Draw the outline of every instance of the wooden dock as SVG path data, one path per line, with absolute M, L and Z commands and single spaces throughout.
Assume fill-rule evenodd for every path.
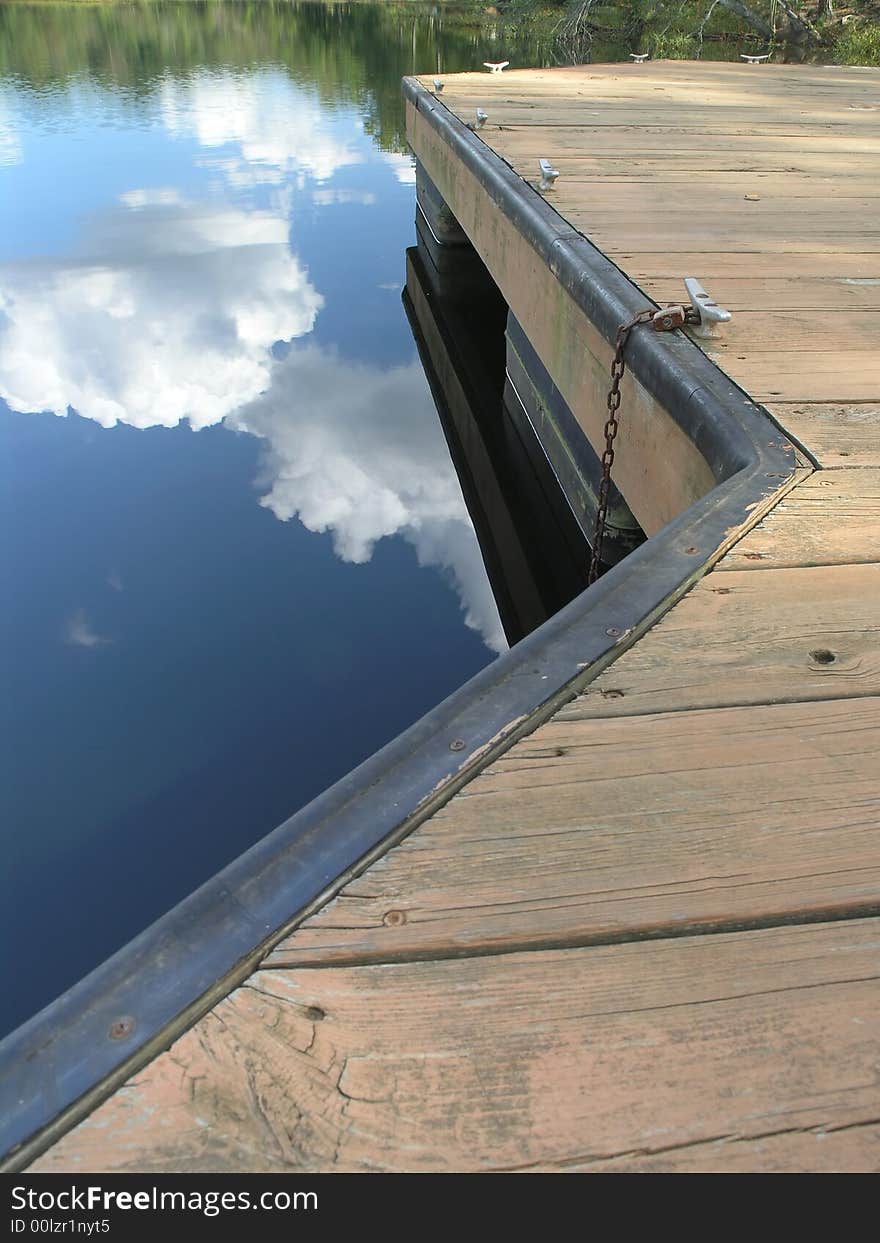
M 880 328 L 880 75 L 878 70 L 672 62 L 451 76 L 438 100 L 465 121 L 489 113 L 478 137 L 532 183 L 545 156 L 561 171 L 547 200 L 658 302 L 682 300 L 682 277 L 695 275 L 734 316 L 724 339 L 704 343 L 716 361 L 802 449 L 795 485 L 655 624 L 560 710 L 493 760 L 440 809 L 279 943 L 249 977 L 34 1162 L 33 1171 L 532 1170 L 876 1170 L 880 1164 Z M 633 465 L 628 489 L 649 535 L 684 505 L 699 478 L 641 485 Z M 473 225 L 510 249 L 510 234 L 475 200 Z M 532 275 L 509 257 L 527 318 Z M 420 159 L 428 140 L 410 106 L 410 138 Z M 653 442 L 660 479 L 671 440 Z M 624 401 L 621 434 L 642 416 Z M 660 435 L 646 414 L 644 436 Z

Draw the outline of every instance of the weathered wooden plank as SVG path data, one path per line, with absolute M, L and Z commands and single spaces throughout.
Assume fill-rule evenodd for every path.
M 572 124 L 587 127 L 628 126 L 641 123 L 649 129 L 668 125 L 685 130 L 721 125 L 772 133 L 808 134 L 844 126 L 854 135 L 872 137 L 880 133 L 880 107 L 871 88 L 849 94 L 817 94 L 805 100 L 784 93 L 751 91 L 733 96 L 716 89 L 704 97 L 696 80 L 683 91 L 622 89 L 606 93 L 592 84 L 580 85 L 569 75 L 560 73 L 543 85 L 536 83 L 524 88 L 514 77 L 493 80 L 488 74 L 475 80 L 456 74 L 446 79 L 441 101 L 455 113 L 470 112 L 476 105 L 491 106 L 500 123 L 562 128 Z
M 680 251 L 671 255 L 652 245 L 643 251 L 635 251 L 624 242 L 615 252 L 615 258 L 635 280 L 646 276 L 652 279 L 671 278 L 677 281 L 694 272 L 711 274 L 713 280 L 742 278 L 749 281 L 820 280 L 838 283 L 845 288 L 875 290 L 880 282 L 880 260 L 873 254 L 848 253 L 844 250 L 832 253 L 800 254 L 794 263 L 789 255 L 763 254 L 757 251 L 733 255 L 710 251 Z
M 746 199 L 747 190 L 732 189 L 704 193 L 697 184 L 690 195 L 685 184 L 659 186 L 652 192 L 648 182 L 600 182 L 561 177 L 552 191 L 545 196 L 556 205 L 566 205 L 571 201 L 600 225 L 614 219 L 616 212 L 625 224 L 646 224 L 654 210 L 661 225 L 666 225 L 665 212 L 677 217 L 669 223 L 683 225 L 689 233 L 693 229 L 724 234 L 738 228 L 747 236 L 765 232 L 785 234 L 786 229 L 809 236 L 817 228 L 825 229 L 830 240 L 836 219 L 840 237 L 849 240 L 874 233 L 872 215 L 877 213 L 879 199 L 862 196 L 836 199 L 828 189 L 816 187 L 810 199 L 763 194 L 756 190 L 754 199 Z M 527 179 L 540 180 L 537 162 L 524 172 Z M 796 221 L 790 217 L 793 211 L 799 213 Z
M 480 775 L 446 807 L 283 942 L 268 959 L 279 966 L 378 961 L 661 936 L 692 929 L 766 923 L 875 908 L 880 904 L 880 859 L 876 845 L 880 814 L 880 702 L 857 700 L 585 721 L 577 712 L 557 716 Z
M 555 158 L 554 163 L 566 180 L 589 186 L 660 186 L 665 188 L 692 185 L 702 198 L 719 193 L 747 193 L 753 190 L 762 195 L 788 199 L 815 196 L 817 192 L 832 193 L 835 198 L 878 200 L 879 193 L 874 157 L 852 156 L 845 160 L 816 155 L 811 156 L 814 169 L 797 169 L 779 159 L 779 154 L 719 155 L 718 161 L 730 167 L 707 167 L 706 153 L 693 153 L 688 157 L 673 154 L 661 160 L 635 157 L 619 158 L 608 155 L 564 155 Z M 528 151 L 509 159 L 515 170 L 526 176 L 533 175 L 535 163 L 542 153 L 543 144 L 536 141 Z M 499 134 L 496 145 L 499 150 L 503 147 L 503 134 Z M 493 136 L 490 128 L 481 132 L 488 140 Z
M 616 104 L 638 99 L 647 103 L 660 94 L 663 103 L 687 101 L 702 109 L 731 106 L 739 102 L 745 112 L 762 110 L 781 100 L 791 107 L 815 107 L 822 110 L 840 108 L 856 101 L 876 105 L 876 96 L 872 90 L 878 79 L 877 69 L 868 69 L 860 77 L 812 78 L 800 65 L 787 82 L 777 66 L 764 66 L 759 74 L 741 66 L 731 66 L 738 72 L 717 72 L 708 62 L 680 61 L 678 73 L 666 73 L 661 62 L 626 73 L 620 63 L 610 66 L 569 66 L 543 70 L 510 68 L 501 76 L 490 75 L 483 70 L 452 74 L 443 79 L 450 94 L 467 94 L 480 89 L 490 90 L 499 98 L 534 101 L 587 102 L 594 100 Z
M 880 465 L 880 402 L 855 405 L 809 403 L 785 403 L 774 399 L 768 406 L 782 427 L 808 449 L 824 468 L 848 468 L 858 465 Z
M 878 77 L 876 69 L 869 69 L 860 76 L 837 78 L 811 78 L 800 65 L 788 82 L 777 66 L 764 66 L 759 72 L 735 65 L 736 73 L 714 71 L 708 64 L 681 61 L 679 73 L 668 75 L 659 61 L 625 74 L 617 64 L 612 74 L 605 73 L 602 66 L 572 66 L 545 71 L 508 69 L 501 77 L 482 72 L 447 75 L 444 97 L 455 99 L 483 92 L 503 101 L 590 107 L 593 102 L 621 106 L 635 101 L 679 112 L 687 121 L 691 110 L 710 111 L 714 108 L 740 107 L 743 115 L 768 113 L 779 103 L 807 120 L 841 112 L 859 103 L 869 119 L 878 112 L 875 88 Z M 688 110 L 682 113 L 681 104 L 688 104 Z
M 722 343 L 707 341 L 701 343 L 712 358 L 757 401 L 768 404 L 780 401 L 795 403 L 815 402 L 848 404 L 877 401 L 880 396 L 880 370 L 876 356 L 860 351 L 837 350 L 813 351 L 808 354 L 798 350 L 782 350 L 777 353 L 754 351 L 734 353 Z
M 648 65 L 634 66 L 626 62 L 548 68 L 520 69 L 514 65 L 500 77 L 489 76 L 482 68 L 453 75 L 446 82 L 464 85 L 487 83 L 499 92 L 514 88 L 518 94 L 535 93 L 543 96 L 552 91 L 569 95 L 573 89 L 587 89 L 591 92 L 620 99 L 641 92 L 664 91 L 673 99 L 679 91 L 684 98 L 721 99 L 726 89 L 747 100 L 774 96 L 783 91 L 790 98 L 801 98 L 807 104 L 823 95 L 842 97 L 848 101 L 858 98 L 877 81 L 877 69 L 858 66 L 765 65 L 758 68 L 725 61 L 653 60 Z
M 724 562 L 698 585 L 562 713 L 569 719 L 592 716 L 623 715 L 722 705 L 781 703 L 812 699 L 836 699 L 880 693 L 880 567 L 877 563 L 780 569 L 724 570 Z M 762 553 L 755 551 L 755 567 L 762 567 Z
M 533 154 L 537 142 L 552 136 L 553 153 L 581 155 L 585 152 L 597 155 L 628 153 L 637 156 L 649 157 L 656 154 L 661 136 L 663 148 L 674 155 L 703 153 L 711 162 L 722 147 L 728 153 L 777 152 L 795 161 L 802 155 L 824 155 L 832 168 L 836 159 L 855 157 L 874 158 L 880 145 L 880 139 L 869 134 L 845 134 L 807 133 L 794 136 L 783 133 L 769 133 L 758 136 L 747 131 L 728 133 L 721 145 L 716 134 L 707 133 L 698 127 L 684 128 L 673 123 L 666 126 L 659 136 L 656 128 L 649 133 L 644 127 L 624 123 L 616 127 L 595 128 L 587 125 L 549 126 L 541 127 L 527 124 L 505 125 L 503 130 L 489 128 L 488 133 L 498 134 L 498 148 L 504 155 Z M 464 114 L 464 120 L 471 119 L 463 108 L 453 110 Z M 484 110 L 491 101 L 484 101 Z
M 854 318 L 858 312 L 876 314 L 880 309 L 880 277 L 870 280 L 801 277 L 788 279 L 747 276 L 732 277 L 712 271 L 713 258 L 708 256 L 697 267 L 716 300 L 737 315 L 777 315 L 782 312 L 798 311 L 812 338 L 822 333 L 822 343 L 828 345 L 828 315 L 815 312 L 832 312 Z M 645 263 L 638 272 L 630 271 L 631 277 L 659 303 L 680 302 L 686 295 L 681 272 L 691 273 L 682 263 L 676 263 L 679 271 L 674 277 L 651 275 Z M 743 266 L 759 268 L 756 256 L 742 255 Z M 838 325 L 835 321 L 831 329 L 836 336 Z M 738 326 L 735 319 L 730 327 Z
M 875 117 L 853 112 L 845 116 L 828 113 L 807 121 L 796 112 L 754 112 L 746 117 L 737 107 L 701 110 L 689 109 L 687 121 L 659 118 L 656 108 L 626 106 L 625 115 L 610 112 L 606 104 L 592 109 L 580 103 L 556 100 L 549 104 L 499 100 L 483 90 L 468 97 L 450 98 L 444 93 L 444 102 L 465 119 L 472 118 L 476 107 L 491 108 L 492 122 L 502 128 L 509 126 L 543 128 L 554 133 L 567 128 L 618 133 L 637 125 L 648 138 L 668 132 L 683 135 L 698 132 L 705 136 L 751 136 L 757 139 L 785 137 L 795 143 L 813 137 L 852 136 L 870 143 L 876 140 L 878 127 Z
M 754 528 L 726 554 L 720 566 L 722 570 L 846 564 L 880 562 L 880 471 L 876 468 L 855 468 L 847 470 L 817 471 L 801 482 Z
M 584 1167 L 636 1152 L 649 1157 L 729 1138 L 752 1145 L 753 1169 L 763 1169 L 762 1138 L 785 1132 L 855 1129 L 876 1124 L 880 1102 L 876 1080 L 877 1043 L 880 1038 L 880 926 L 868 920 L 609 947 L 367 968 L 260 972 L 31 1167 L 34 1172 L 174 1172 L 255 1170 L 504 1170 L 546 1166 Z
M 472 117 L 477 106 L 487 109 L 492 126 L 516 128 L 521 131 L 558 131 L 569 128 L 597 131 L 627 131 L 636 127 L 643 130 L 646 144 L 661 131 L 708 134 L 716 133 L 753 134 L 757 137 L 788 137 L 796 144 L 800 138 L 822 138 L 838 132 L 850 142 L 874 143 L 880 132 L 880 110 L 850 108 L 830 97 L 821 105 L 817 102 L 811 115 L 796 103 L 779 98 L 749 107 L 737 103 L 693 104 L 680 109 L 668 92 L 665 97 L 641 98 L 632 96 L 615 98 L 551 96 L 516 97 L 512 92 L 501 93 L 487 83 L 466 92 L 453 84 L 445 88 L 441 98 L 447 108 L 466 119 Z M 582 148 L 589 153 L 589 144 Z
M 876 253 L 870 240 L 876 237 L 874 222 L 866 212 L 876 210 L 875 204 L 868 210 L 863 199 L 842 200 L 840 208 L 814 201 L 809 208 L 801 208 L 798 201 L 771 203 L 748 203 L 743 197 L 733 198 L 722 204 L 716 199 L 717 211 L 707 203 L 704 214 L 695 214 L 683 221 L 673 196 L 659 196 L 656 209 L 658 214 L 651 229 L 650 204 L 640 203 L 635 195 L 620 193 L 616 209 L 613 194 L 601 195 L 590 192 L 578 195 L 578 183 L 564 185 L 561 180 L 545 196 L 565 217 L 575 224 L 574 213 L 591 224 L 588 233 L 619 224 L 619 238 L 635 236 L 632 246 L 641 246 L 640 235 L 644 233 L 657 238 L 657 248 L 665 248 L 664 239 L 668 231 L 684 235 L 684 250 L 700 249 L 700 241 L 706 237 L 724 240 L 742 233 L 742 250 L 750 250 L 745 244 L 766 237 L 777 237 L 791 245 L 799 239 L 805 243 L 821 234 L 828 242 L 835 234 L 835 220 L 839 227 L 838 235 L 849 250 Z M 668 211 L 674 214 L 672 220 L 661 214 Z M 537 168 L 532 175 L 535 181 L 540 180 Z M 799 213 L 795 220 L 790 213 L 795 210 Z
M 739 310 L 718 339 L 707 343 L 726 370 L 725 355 L 747 355 L 744 361 L 751 361 L 756 355 L 805 352 L 827 354 L 829 342 L 828 317 L 809 310 L 791 310 L 781 311 L 767 307 L 751 311 Z M 847 367 L 847 354 L 880 353 L 880 310 L 837 309 L 834 315 L 833 343 L 845 342 L 847 348 L 835 350 L 835 355 L 842 360 L 841 367 Z M 859 375 L 875 375 L 877 394 L 880 399 L 880 360 L 861 358 L 854 359 Z M 679 302 L 687 296 L 682 284 L 673 300 Z M 713 288 L 712 293 L 717 302 L 722 300 Z
M 652 229 L 643 213 L 622 213 L 618 219 L 611 213 L 599 215 L 560 192 L 553 201 L 556 209 L 585 236 L 606 253 L 616 258 L 616 248 L 625 243 L 632 250 L 663 249 L 671 253 L 684 253 L 701 250 L 726 250 L 730 255 L 774 253 L 795 256 L 824 253 L 834 230 L 834 216 L 832 212 L 810 219 L 778 219 L 762 221 L 761 228 L 744 231 L 722 216 L 715 223 L 696 219 L 683 228 L 675 221 L 662 220 Z M 875 256 L 880 252 L 880 239 L 868 220 L 863 219 L 840 239 L 847 251 Z
M 571 1165 L 535 1166 L 534 1171 L 558 1172 L 705 1173 L 745 1173 L 757 1171 L 764 1173 L 876 1173 L 880 1167 L 880 1123 L 867 1123 L 836 1130 L 820 1128 L 803 1132 L 795 1130 L 753 1139 L 733 1136 L 654 1154 L 635 1153 L 606 1161 L 575 1162 Z

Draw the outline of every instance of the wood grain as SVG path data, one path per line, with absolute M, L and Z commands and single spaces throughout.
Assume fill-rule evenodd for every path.
M 478 776 L 441 811 L 278 946 L 267 961 L 275 965 L 378 961 L 545 945 L 676 934 L 683 929 L 815 917 L 823 911 L 869 909 L 880 903 L 880 857 L 876 845 L 880 814 L 880 701 L 859 700 L 584 721 L 578 709 L 545 725 Z
M 880 1123 L 866 1123 L 834 1129 L 818 1128 L 745 1139 L 734 1136 L 657 1153 L 634 1153 L 607 1161 L 573 1164 L 569 1166 L 535 1166 L 535 1170 L 603 1173 L 608 1172 L 657 1173 L 798 1173 L 877 1173 L 880 1168 Z
M 876 156 L 878 141 L 877 136 L 806 131 L 796 136 L 771 130 L 758 137 L 746 127 L 726 134 L 720 143 L 718 133 L 706 132 L 700 128 L 668 124 L 659 131 L 625 122 L 618 125 L 598 128 L 590 125 L 538 126 L 522 123 L 497 126 L 492 111 L 483 132 L 490 136 L 499 135 L 498 145 L 504 144 L 501 154 L 511 160 L 533 156 L 550 135 L 561 155 L 583 156 L 586 151 L 596 157 L 630 155 L 636 158 L 656 157 L 658 146 L 672 155 L 692 159 L 696 153 L 702 153 L 709 171 L 716 169 L 719 152 L 753 156 L 757 150 L 768 155 L 774 154 L 796 163 L 803 156 L 827 156 L 826 169 L 838 158 L 870 161 Z M 458 105 L 444 92 L 443 101 L 466 119 L 470 119 L 464 105 Z M 808 160 L 799 171 L 808 171 Z M 484 99 L 484 110 L 492 105 Z M 657 100 L 657 108 L 663 106 L 663 100 Z
M 867 354 L 862 351 L 816 351 L 809 353 L 794 351 L 771 354 L 755 351 L 741 357 L 724 350 L 708 347 L 705 352 L 711 357 L 758 402 L 769 405 L 779 402 L 814 402 L 849 404 L 876 401 L 880 385 L 880 365 L 876 354 Z
M 804 479 L 779 502 L 768 515 L 728 552 L 721 563 L 721 569 L 741 569 L 836 565 L 880 562 L 880 469 L 863 467 L 844 470 L 818 471 Z M 817 612 L 822 615 L 822 602 L 816 601 Z
M 768 320 L 785 313 L 798 312 L 798 322 L 814 339 L 821 334 L 823 344 L 827 339 L 828 314 L 848 316 L 853 323 L 856 312 L 864 311 L 876 315 L 880 310 L 880 277 L 862 283 L 852 279 L 812 277 L 804 276 L 789 279 L 756 277 L 738 278 L 714 273 L 712 282 L 714 298 L 736 315 L 727 331 L 737 328 L 741 322 L 753 327 L 753 317 L 759 315 Z M 682 277 L 647 275 L 648 264 L 644 264 L 636 280 L 658 303 L 679 302 L 686 296 Z
M 724 570 L 724 563 L 705 578 L 636 645 L 595 681 L 561 714 L 567 718 L 663 712 L 684 708 L 787 702 L 810 699 L 833 699 L 880 693 L 880 564 L 846 565 L 783 569 Z
M 857 404 L 799 402 L 787 403 L 774 399 L 767 404 L 780 426 L 805 445 L 824 469 L 847 468 L 859 465 L 880 466 L 880 401 Z
M 776 281 L 820 280 L 840 284 L 843 289 L 868 290 L 871 298 L 875 298 L 880 278 L 880 262 L 876 255 L 853 253 L 837 249 L 830 253 L 798 256 L 796 264 L 785 254 L 763 254 L 745 262 L 740 256 L 713 251 L 680 251 L 672 255 L 652 247 L 641 251 L 625 248 L 617 256 L 629 274 L 640 279 L 682 279 L 682 271 L 701 270 L 710 259 L 714 279 L 753 282 Z M 770 310 L 776 305 L 772 300 L 766 304 Z
M 758 195 L 749 211 L 763 211 L 780 199 L 861 200 L 875 206 L 880 196 L 875 170 L 864 157 L 852 155 L 845 160 L 833 159 L 834 173 L 829 172 L 827 155 L 813 155 L 806 163 L 813 163 L 815 171 L 784 166 L 776 152 L 750 156 L 741 154 L 725 158 L 734 167 L 706 169 L 705 153 L 657 158 L 621 158 L 610 155 L 565 155 L 557 158 L 556 165 L 567 184 L 578 183 L 589 196 L 592 189 L 605 200 L 622 188 L 629 192 L 636 190 L 648 197 L 694 188 L 696 204 L 712 205 L 718 196 L 732 195 L 735 203 L 742 203 L 744 194 L 754 192 Z M 541 148 L 537 140 L 528 153 L 508 160 L 521 176 L 532 177 Z M 479 132 L 491 139 L 491 127 Z
M 611 947 L 363 968 L 260 972 L 33 1166 L 32 1172 L 314 1170 L 515 1170 L 546 1167 L 590 1168 L 626 1155 L 674 1161 L 677 1150 L 710 1145 L 709 1159 L 718 1166 L 720 1143 L 751 1145 L 749 1169 L 774 1168 L 774 1155 L 761 1152 L 762 1137 L 848 1130 L 853 1164 L 868 1161 L 865 1145 L 852 1142 L 860 1127 L 866 1141 L 877 1121 L 876 1061 L 880 1026 L 880 925 L 868 920 Z M 797 1155 L 804 1168 L 821 1168 L 822 1157 L 801 1145 Z
M 817 313 L 814 307 L 801 310 L 740 309 L 717 340 L 708 343 L 707 351 L 715 357 L 722 369 L 729 371 L 736 362 L 753 363 L 758 355 L 810 353 L 811 359 L 802 361 L 812 366 L 812 356 L 828 352 L 828 317 Z M 855 370 L 860 373 L 866 356 L 880 349 L 880 310 L 869 310 L 864 307 L 846 308 L 839 306 L 834 312 L 834 328 L 846 337 L 848 350 L 835 350 L 834 357 L 839 368 L 850 369 L 845 355 L 853 353 Z M 677 300 L 681 301 L 685 293 L 681 290 Z M 767 360 L 773 366 L 778 359 Z M 713 294 L 719 302 L 720 295 Z

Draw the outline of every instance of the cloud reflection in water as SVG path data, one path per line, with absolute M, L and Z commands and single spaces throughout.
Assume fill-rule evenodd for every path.
M 299 344 L 276 367 L 270 389 L 228 422 L 266 440 L 266 491 L 260 502 L 283 521 L 297 516 L 310 531 L 332 533 L 336 552 L 345 562 L 367 562 L 378 539 L 398 534 L 414 546 L 420 564 L 441 566 L 450 574 L 465 611 L 465 624 L 479 632 L 492 651 L 507 649 L 495 602 L 419 361 L 386 370 L 345 361 L 335 351 Z
M 289 221 L 280 208 L 246 210 L 225 204 L 187 202 L 174 187 L 127 190 L 116 208 L 92 217 L 83 229 L 76 255 L 64 262 L 29 261 L 0 268 L 0 394 L 14 411 L 75 411 L 103 426 L 172 427 L 187 419 L 195 430 L 220 423 L 265 441 L 262 504 L 282 521 L 296 517 L 311 531 L 332 533 L 336 554 L 347 562 L 368 562 L 377 541 L 397 534 L 414 546 L 420 565 L 440 567 L 448 574 L 463 605 L 466 623 L 496 652 L 506 647 L 495 603 L 419 362 L 388 368 L 349 362 L 335 349 L 297 343 L 280 359 L 272 348 L 309 335 L 324 301 L 289 246 Z M 285 176 L 294 157 L 319 181 L 359 155 L 319 137 L 309 148 L 288 133 L 280 147 L 255 103 L 236 110 L 214 81 L 187 86 L 190 108 L 177 107 L 171 85 L 165 84 L 164 103 L 169 126 L 192 125 L 205 145 L 219 144 L 232 134 L 246 161 L 255 160 L 264 175 L 274 166 Z M 86 647 L 104 643 L 78 613 L 67 626 L 66 641 Z M 408 156 L 390 162 L 397 176 L 407 179 Z M 345 191 L 327 191 L 323 202 L 347 200 Z
M 171 134 L 196 136 L 200 146 L 210 150 L 232 145 L 239 147 L 237 154 L 217 163 L 233 182 L 283 184 L 291 173 L 305 173 L 318 183 L 327 181 L 341 168 L 363 163 L 365 157 L 360 145 L 363 126 L 356 116 L 344 111 L 336 121 L 315 95 L 294 84 L 283 71 L 266 69 L 244 75 L 231 72 L 196 72 L 188 80 L 166 79 L 161 88 L 161 116 Z
M 310 331 L 323 301 L 288 247 L 286 219 L 271 213 L 168 201 L 169 192 L 136 191 L 126 196 L 127 210 L 102 213 L 85 232 L 76 258 L 63 264 L 35 262 L 7 265 L 0 273 L 0 391 L 12 410 L 66 412 L 69 407 L 107 428 L 119 421 L 137 427 L 174 426 L 186 417 L 195 429 L 216 423 L 267 388 L 271 377 L 270 348 L 275 341 L 289 341 Z

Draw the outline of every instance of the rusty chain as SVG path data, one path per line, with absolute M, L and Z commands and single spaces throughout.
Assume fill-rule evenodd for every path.
M 602 471 L 597 500 L 597 508 L 588 578 L 588 585 L 593 584 L 599 576 L 602 549 L 607 517 L 608 496 L 615 454 L 614 443 L 619 429 L 620 385 L 626 370 L 625 352 L 631 331 L 639 324 L 651 323 L 655 331 L 670 331 L 692 321 L 691 311 L 675 304 L 659 309 L 647 308 L 619 327 L 617 335 L 615 352 L 611 367 L 611 384 L 607 398 L 608 415 L 604 430 L 605 446 L 601 461 Z
M 620 385 L 626 369 L 624 354 L 632 328 L 651 319 L 654 313 L 653 309 L 646 309 L 618 328 L 615 352 L 611 367 L 611 384 L 607 398 L 608 415 L 604 430 L 605 446 L 601 461 L 602 471 L 598 493 L 592 552 L 588 576 L 588 586 L 598 579 L 607 514 L 608 496 L 615 453 L 614 443 L 619 427 Z

